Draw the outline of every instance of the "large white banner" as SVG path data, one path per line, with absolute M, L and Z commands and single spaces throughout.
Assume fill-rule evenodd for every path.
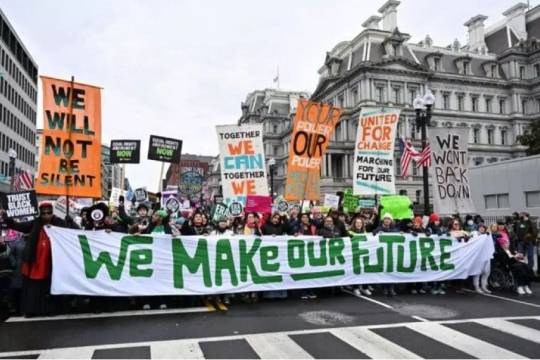
M 261 123 L 254 125 L 244 125 L 238 126 L 234 125 L 216 126 L 220 150 L 220 156 L 221 174 L 224 203 L 239 202 L 245 205 L 247 195 L 269 195 L 266 173 L 265 156 L 263 144 L 263 127 Z
M 432 151 L 432 163 L 431 167 L 432 175 L 432 183 L 434 207 L 435 212 L 441 214 L 471 213 L 475 212 L 471 194 L 468 176 L 468 146 L 469 128 L 429 128 L 428 135 Z
M 379 107 L 367 107 L 362 109 L 359 119 L 355 150 L 353 188 L 353 194 L 358 195 L 395 194 L 395 172 L 394 148 L 396 132 L 396 125 L 399 120 L 400 110 L 398 109 Z
M 120 296 L 167 295 L 194 295 L 351 285 L 358 284 L 425 282 L 467 278 L 480 273 L 490 260 L 494 250 L 491 237 L 485 235 L 473 238 L 467 243 L 460 243 L 448 237 L 430 237 L 395 234 L 368 235 L 351 238 L 326 239 L 319 237 L 268 236 L 264 237 L 247 236 L 217 237 L 155 235 L 139 236 L 101 231 L 85 231 L 52 227 L 46 229 L 52 244 L 53 269 L 51 290 L 53 294 L 68 294 Z

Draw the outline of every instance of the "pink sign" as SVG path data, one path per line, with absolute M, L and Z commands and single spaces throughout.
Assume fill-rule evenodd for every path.
M 246 213 L 250 212 L 267 213 L 271 213 L 272 209 L 272 200 L 271 196 L 253 195 L 247 195 L 246 201 L 246 205 L 244 210 Z

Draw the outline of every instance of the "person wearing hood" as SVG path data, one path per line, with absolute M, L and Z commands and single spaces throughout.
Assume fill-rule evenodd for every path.
M 286 234 L 286 228 L 287 228 L 283 221 L 281 216 L 279 213 L 275 212 L 271 217 L 270 221 L 268 221 L 263 225 L 261 230 L 263 235 L 282 235 Z
M 465 220 L 465 224 L 463 227 L 464 230 L 469 233 L 473 233 L 472 232 L 477 230 L 478 229 L 478 225 L 474 222 L 473 216 L 469 214 L 470 215 L 466 215 Z
M 8 228 L 27 234 L 27 236 L 22 255 L 21 272 L 23 276 L 22 292 L 21 297 L 21 311 L 25 317 L 29 317 L 41 315 L 48 315 L 55 312 L 58 305 L 55 301 L 55 297 L 50 294 L 52 267 L 51 245 L 49 237 L 45 231 L 45 227 L 53 226 L 78 229 L 78 226 L 73 222 L 71 218 L 62 219 L 53 215 L 53 205 L 49 202 L 44 202 L 39 205 L 39 215 L 36 219 L 25 222 L 16 222 L 12 219 L 5 216 L 4 210 L 0 210 L 0 216 L 4 217 L 4 220 Z

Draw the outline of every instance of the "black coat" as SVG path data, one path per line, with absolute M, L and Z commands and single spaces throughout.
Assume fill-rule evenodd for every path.
M 32 264 L 35 260 L 36 248 L 40 232 L 44 225 L 39 217 L 33 220 L 25 222 L 16 222 L 12 219 L 8 218 L 6 222 L 9 228 L 27 234 L 26 240 L 22 255 L 22 261 Z M 50 225 L 59 227 L 79 229 L 79 227 L 71 220 L 68 222 L 58 217 L 54 216 L 53 217 Z
M 265 223 L 261 230 L 263 235 L 282 235 L 287 233 L 286 229 L 288 229 L 286 225 L 282 223 L 274 224 L 272 222 L 269 222 Z

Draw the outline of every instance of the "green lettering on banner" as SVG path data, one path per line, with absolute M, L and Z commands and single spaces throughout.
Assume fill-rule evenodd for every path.
M 153 238 L 144 236 L 125 236 L 121 239 L 120 248 L 118 259 L 116 264 L 112 261 L 110 253 L 105 251 L 100 252 L 97 258 L 94 260 L 87 237 L 83 235 L 78 236 L 82 251 L 86 278 L 95 279 L 100 269 L 104 265 L 108 273 L 111 280 L 120 280 L 126 259 L 129 246 L 138 244 L 145 245 L 149 245 L 153 243 Z M 137 250 L 132 250 L 130 258 L 130 275 L 136 277 L 147 277 L 151 276 L 153 271 L 150 269 L 139 269 L 138 265 L 149 265 L 152 261 L 152 253 L 151 249 L 139 249 Z
M 390 273 L 394 271 L 394 267 L 393 263 L 394 259 L 393 244 L 396 243 L 404 243 L 406 239 L 402 236 L 392 235 L 379 235 L 379 242 L 386 244 L 386 272 Z
M 269 262 L 277 259 L 279 255 L 279 248 L 276 246 L 266 246 L 261 248 L 260 252 L 261 266 L 261 270 L 269 272 L 275 272 L 279 270 L 280 266 L 280 262 L 274 263 Z
M 351 238 L 352 255 L 353 267 L 353 271 L 355 274 L 359 274 L 362 272 L 361 261 L 361 257 L 365 256 L 366 254 L 369 255 L 369 251 L 366 249 L 360 248 L 360 242 L 367 242 L 367 237 L 363 235 L 359 236 L 355 236 Z
M 173 282 L 175 288 L 184 288 L 183 268 L 185 265 L 190 273 L 194 274 L 198 272 L 200 267 L 202 268 L 203 282 L 206 288 L 212 287 L 212 283 L 208 253 L 208 247 L 207 240 L 203 238 L 199 238 L 195 253 L 193 257 L 190 256 L 185 249 L 181 239 L 176 238 L 172 238 L 173 266 Z
M 327 239 L 320 239 L 319 242 L 319 256 L 317 257 L 315 253 L 315 241 L 309 241 L 307 247 L 308 257 L 308 261 L 310 266 L 323 266 L 327 265 L 326 249 Z
M 411 273 L 415 271 L 417 262 L 417 241 L 411 240 L 409 243 L 409 253 L 410 257 L 409 266 L 404 266 L 405 249 L 405 245 L 397 245 L 397 271 L 403 273 Z
M 421 257 L 421 271 L 427 271 L 427 262 L 432 270 L 438 271 L 438 267 L 432 253 L 435 247 L 435 244 L 433 240 L 434 239 L 422 237 L 419 241 Z
M 301 268 L 305 266 L 305 242 L 302 240 L 290 240 L 287 242 L 288 256 L 288 263 L 290 268 Z M 296 257 L 295 251 L 298 253 Z
M 253 262 L 253 258 L 261 246 L 262 240 L 259 238 L 257 238 L 253 241 L 253 245 L 249 251 L 247 249 L 247 241 L 243 239 L 239 241 L 240 259 L 240 278 L 242 282 L 248 282 L 248 274 L 251 274 L 251 277 L 254 284 L 263 284 L 281 282 L 283 277 L 280 275 L 264 276 L 260 276 L 257 271 Z
M 451 247 L 453 243 L 454 242 L 450 239 L 441 239 L 439 240 L 440 252 L 441 252 L 440 259 L 440 270 L 445 271 L 454 270 L 456 266 L 452 263 L 446 263 L 447 260 L 450 260 L 451 256 L 451 253 L 446 251 L 445 247 Z
M 334 238 L 336 239 L 330 239 L 329 242 L 329 259 L 330 265 L 334 265 L 338 263 L 342 265 L 345 263 L 345 259 L 343 255 L 343 251 L 345 247 L 345 244 L 343 239 L 339 238 Z
M 216 286 L 222 286 L 222 271 L 227 270 L 229 273 L 230 279 L 233 286 L 238 286 L 238 278 L 236 273 L 232 251 L 229 239 L 222 239 L 217 241 L 216 246 L 215 282 Z

